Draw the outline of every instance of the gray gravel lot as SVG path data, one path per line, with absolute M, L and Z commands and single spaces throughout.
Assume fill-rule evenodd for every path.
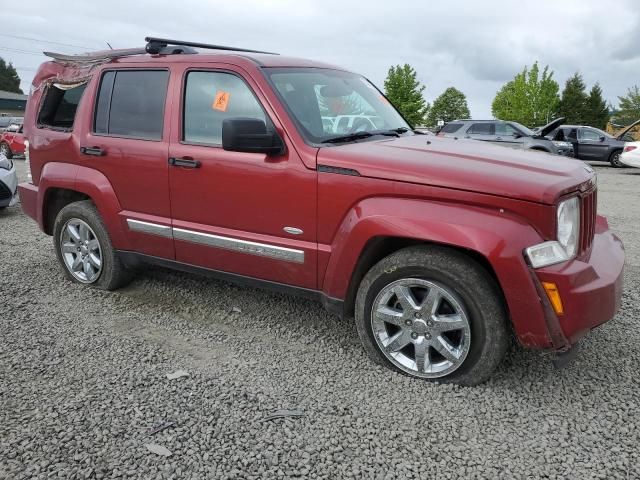
M 613 321 L 596 330 L 583 341 L 579 357 L 567 368 L 558 372 L 542 354 L 514 349 L 494 377 L 480 387 L 466 388 L 415 381 L 372 364 L 361 349 L 353 323 L 332 317 L 315 303 L 156 268 L 142 272 L 128 288 L 110 293 L 75 286 L 64 279 L 50 241 L 17 206 L 0 213 L 0 478 L 282 478 L 286 477 L 335 478 L 640 478 L 640 437 L 639 388 L 640 334 L 637 327 L 640 310 L 640 171 L 599 166 L 600 207 L 627 247 L 626 284 L 622 310 Z M 303 410 L 305 417 L 262 421 L 279 408 Z M 173 454 L 167 457 L 156 455 L 144 447 L 151 442 L 165 447 Z M 190 377 L 168 381 L 165 375 L 182 368 Z M 169 421 L 175 425 L 153 435 L 148 430 Z

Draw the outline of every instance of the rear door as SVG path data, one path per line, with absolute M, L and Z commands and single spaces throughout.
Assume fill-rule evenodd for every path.
M 608 161 L 608 156 L 609 148 L 607 138 L 600 132 L 594 129 L 588 128 L 580 128 L 578 132 L 578 144 L 580 159 L 585 160 L 593 160 Z
M 84 133 L 80 147 L 83 164 L 104 173 L 111 185 L 123 210 L 120 214 L 122 224 L 136 252 L 170 259 L 174 257 L 173 241 L 171 237 L 167 158 L 168 152 L 169 122 L 165 120 L 169 110 L 166 104 L 169 69 L 149 69 L 142 68 L 108 69 L 101 73 L 94 97 L 94 113 L 91 128 Z
M 186 67 L 174 73 L 171 90 L 174 94 L 174 105 L 179 106 L 172 120 L 172 131 L 169 158 L 175 159 L 169 173 L 173 229 L 177 260 L 184 263 L 279 283 L 313 289 L 317 289 L 317 239 L 316 235 L 317 171 L 307 169 L 253 79 L 242 70 L 229 65 L 207 64 L 207 68 L 190 69 Z M 283 138 L 286 145 L 286 154 L 270 158 L 266 154 L 224 151 L 221 144 L 223 120 L 235 117 L 262 119 Z

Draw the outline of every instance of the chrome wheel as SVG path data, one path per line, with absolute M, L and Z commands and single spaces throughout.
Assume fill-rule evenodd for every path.
M 60 247 L 65 265 L 74 278 L 82 283 L 93 283 L 98 279 L 102 270 L 102 252 L 100 244 L 94 232 L 88 224 L 82 220 L 76 218 L 72 218 L 65 223 L 60 236 Z
M 461 302 L 451 290 L 439 283 L 413 278 L 409 278 L 396 281 L 384 287 L 374 300 L 371 313 L 371 324 L 376 343 L 386 358 L 399 368 L 412 375 L 427 378 L 436 378 L 448 375 L 461 366 L 469 351 L 471 334 L 468 316 Z
M 621 154 L 622 153 L 618 152 L 611 156 L 611 164 L 615 167 L 623 167 L 624 165 L 620 160 Z
M 1 144 L 0 145 L 0 155 L 4 155 L 5 157 L 9 158 L 10 151 L 8 145 L 4 143 L 3 143 Z

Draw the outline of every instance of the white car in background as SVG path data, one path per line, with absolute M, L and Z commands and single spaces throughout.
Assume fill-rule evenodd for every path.
M 620 157 L 620 162 L 628 166 L 633 167 L 640 168 L 640 141 L 636 142 L 630 142 L 626 143 L 622 153 Z
M 17 203 L 18 199 L 17 187 L 18 181 L 14 163 L 4 155 L 0 154 L 0 210 L 2 210 Z

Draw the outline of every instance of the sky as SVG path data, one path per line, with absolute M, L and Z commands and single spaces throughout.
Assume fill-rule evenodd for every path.
M 424 96 L 430 103 L 448 87 L 454 86 L 466 94 L 473 119 L 491 118 L 491 103 L 498 89 L 526 66 L 538 61 L 542 66 L 549 65 L 562 89 L 567 78 L 579 70 L 589 88 L 598 81 L 607 100 L 617 107 L 617 97 L 626 94 L 629 87 L 640 83 L 640 9 L 637 0 L 570 0 L 504 1 L 494 0 L 445 2 L 397 0 L 389 1 L 309 0 L 229 1 L 207 0 L 154 1 L 140 0 L 98 2 L 87 0 L 24 0 L 2 9 L 2 28 L 0 32 L 0 56 L 14 64 L 22 80 L 21 88 L 27 92 L 38 65 L 46 59 L 39 52 L 46 50 L 68 53 L 107 49 L 107 41 L 115 48 L 143 47 L 145 35 L 258 49 L 327 62 L 363 74 L 381 88 L 390 65 L 409 63 L 416 69 L 420 81 L 426 86 Z

